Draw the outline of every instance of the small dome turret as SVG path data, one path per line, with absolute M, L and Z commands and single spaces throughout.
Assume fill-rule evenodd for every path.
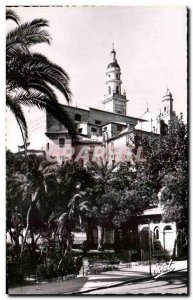
M 166 96 L 172 97 L 172 93 L 170 92 L 168 88 L 167 89 L 165 97 Z
M 114 43 L 113 46 L 111 53 L 110 51 L 110 54 L 112 58 L 112 62 L 108 64 L 110 65 L 107 66 L 107 70 L 109 68 L 115 68 L 113 67 L 121 69 L 120 68 L 120 67 L 117 62 L 116 55 L 116 51 L 114 49 Z

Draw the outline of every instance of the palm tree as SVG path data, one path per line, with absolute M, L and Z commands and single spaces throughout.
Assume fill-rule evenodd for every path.
M 19 25 L 13 30 L 8 33 L 6 39 L 6 99 L 7 105 L 13 113 L 19 125 L 25 145 L 28 137 L 27 125 L 23 111 L 22 106 L 26 105 L 32 107 L 37 107 L 42 110 L 46 110 L 50 114 L 67 128 L 72 137 L 76 137 L 76 131 L 74 123 L 72 121 L 62 105 L 58 101 L 58 99 L 54 91 L 55 88 L 63 94 L 67 102 L 70 103 L 72 94 L 70 90 L 69 83 L 70 79 L 67 73 L 60 67 L 56 64 L 53 63 L 43 55 L 39 53 L 30 52 L 30 46 L 42 43 L 46 43 L 50 44 L 51 39 L 49 33 L 43 28 L 48 27 L 48 21 L 41 19 L 35 19 L 32 21 Z M 7 10 L 6 19 L 10 19 L 15 21 L 18 25 L 19 19 L 16 13 L 10 9 Z
M 75 230 L 77 225 L 81 227 L 83 226 L 83 222 L 88 213 L 90 212 L 89 205 L 88 201 L 83 200 L 84 193 L 80 191 L 80 193 L 74 195 L 70 201 L 69 202 L 67 212 L 61 214 L 61 215 L 58 219 L 58 232 L 61 239 L 65 238 L 66 242 L 66 249 L 60 261 L 58 267 L 59 271 L 61 267 L 64 260 L 67 255 L 71 254 L 72 247 L 73 241 L 72 231 Z
M 58 166 L 55 164 L 34 155 L 30 155 L 32 156 L 28 156 L 26 161 L 23 165 L 21 171 L 14 173 L 9 181 L 9 194 L 13 190 L 14 192 L 19 194 L 22 199 L 24 203 L 28 202 L 28 207 L 26 219 L 26 227 L 21 249 L 21 257 L 22 257 L 25 244 L 28 232 L 30 231 L 32 242 L 34 245 L 34 232 L 37 231 L 41 232 L 41 229 L 43 229 L 43 215 L 45 214 L 46 206 L 45 199 L 47 195 L 51 198 L 55 199 L 56 188 L 57 184 L 57 174 Z
M 87 201 L 82 201 L 82 197 L 84 196 L 84 193 L 82 192 L 79 193 L 74 195 L 68 205 L 68 213 L 69 219 L 75 220 L 75 223 L 80 224 L 78 225 L 83 226 L 83 221 L 89 211 L 89 202 Z

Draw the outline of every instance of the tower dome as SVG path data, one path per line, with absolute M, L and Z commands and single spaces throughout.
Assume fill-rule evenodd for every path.
M 112 62 L 108 64 L 110 65 L 107 66 L 107 69 L 112 68 L 119 68 L 120 70 L 120 66 L 118 65 L 116 57 L 116 53 L 114 49 L 114 45 L 113 44 L 113 48 L 111 52 L 110 53 L 110 54 L 112 58 Z
M 106 69 L 113 68 L 115 67 L 120 69 L 120 67 L 117 62 L 113 62 L 109 63 L 110 64 L 106 67 L 108 68 Z

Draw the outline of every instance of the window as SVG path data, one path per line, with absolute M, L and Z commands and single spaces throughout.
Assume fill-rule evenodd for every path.
M 81 135 L 82 132 L 82 128 L 79 128 L 78 131 Z
M 75 121 L 81 121 L 81 115 L 79 114 L 75 114 Z
M 119 89 L 117 85 L 116 90 L 117 95 L 119 93 Z
M 172 230 L 172 227 L 169 225 L 168 225 L 164 227 L 164 231 L 167 230 Z
M 154 231 L 154 235 L 155 239 L 159 239 L 159 228 L 157 226 Z
M 49 150 L 49 143 L 47 143 L 46 146 L 46 150 Z
M 101 121 L 99 120 L 95 120 L 95 124 L 97 125 L 101 125 Z
M 109 73 L 109 77 L 110 79 L 110 75 Z
M 111 87 L 109 85 L 108 89 L 110 95 L 111 93 Z
M 94 152 L 95 147 L 94 146 L 90 146 L 89 150 L 89 154 L 93 154 Z
M 91 127 L 91 132 L 97 132 L 97 129 L 93 127 Z
M 122 131 L 122 126 L 121 125 L 117 125 L 117 131 Z
M 164 112 L 166 112 L 166 105 L 164 108 Z
M 117 74 L 116 73 L 116 78 L 119 79 L 119 75 Z
M 64 147 L 65 143 L 65 138 L 59 138 L 59 147 Z

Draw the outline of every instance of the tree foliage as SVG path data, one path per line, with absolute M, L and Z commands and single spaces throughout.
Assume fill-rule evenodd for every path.
M 100 166 L 94 165 L 94 175 L 95 183 L 91 191 L 88 190 L 88 196 L 92 204 L 93 220 L 98 224 L 112 228 L 120 228 L 126 225 L 132 224 L 138 215 L 142 213 L 147 208 L 150 203 L 151 195 L 147 195 L 147 191 L 143 177 L 142 167 L 139 172 L 140 166 L 136 165 L 135 170 L 129 162 L 125 164 L 121 164 L 110 166 L 108 164 Z
M 168 127 L 168 133 L 164 136 L 162 135 L 156 138 L 143 140 L 146 160 L 144 164 L 146 185 L 149 186 L 152 195 L 155 195 L 155 199 L 158 203 L 160 200 L 164 210 L 163 220 L 167 221 L 176 222 L 178 228 L 187 228 L 188 214 L 188 138 L 187 127 L 181 119 L 180 119 L 174 114 Z

